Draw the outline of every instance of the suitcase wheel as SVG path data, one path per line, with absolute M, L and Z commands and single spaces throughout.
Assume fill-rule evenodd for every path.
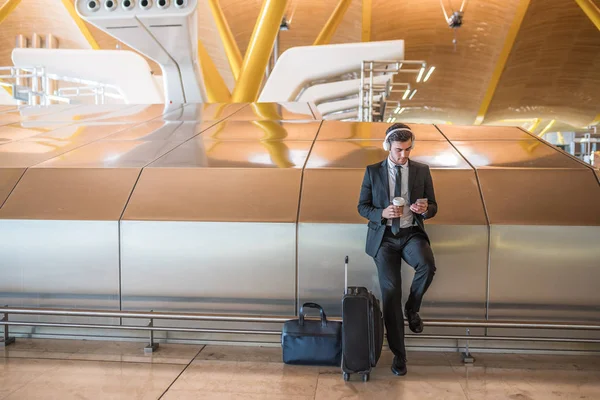
M 345 372 L 344 371 L 343 376 L 344 381 L 349 381 L 350 377 L 350 374 Z
M 362 377 L 362 381 L 364 382 L 368 382 L 370 378 L 370 374 L 366 373 L 368 374 L 363 374 Z

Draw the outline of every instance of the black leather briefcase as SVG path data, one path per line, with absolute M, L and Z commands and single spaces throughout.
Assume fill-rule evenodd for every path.
M 300 308 L 299 319 L 292 320 L 285 322 L 282 333 L 281 341 L 283 350 L 283 362 L 287 364 L 306 365 L 335 366 L 339 367 L 341 363 L 342 349 L 341 322 L 332 321 L 328 321 L 322 307 L 315 303 L 307 302 Z M 306 308 L 317 308 L 320 312 L 320 320 L 306 320 L 304 313 Z

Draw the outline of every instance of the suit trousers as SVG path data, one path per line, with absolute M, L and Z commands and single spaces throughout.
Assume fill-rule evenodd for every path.
M 394 355 L 406 360 L 406 355 L 404 339 L 404 317 L 402 305 L 402 292 L 401 263 L 402 259 L 416 270 L 410 290 L 410 294 L 406 303 L 405 309 L 418 312 L 422 302 L 423 296 L 431 284 L 436 270 L 434 256 L 428 241 L 418 227 L 402 228 L 397 235 L 392 234 L 391 227 L 387 226 L 380 248 L 374 259 L 377 267 L 380 286 L 382 294 L 383 312 L 387 335 L 388 344 Z

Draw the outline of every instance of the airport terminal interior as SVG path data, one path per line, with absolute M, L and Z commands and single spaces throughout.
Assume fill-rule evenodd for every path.
M 0 399 L 510 399 L 515 400 L 600 399 L 600 21 L 600 2 L 593 0 L 0 0 Z M 368 376 L 361 371 L 346 377 L 347 359 L 354 358 L 346 305 L 347 287 L 363 287 L 381 301 L 377 266 L 365 250 L 367 235 L 379 228 L 356 210 L 366 167 L 387 160 L 386 131 L 395 123 L 405 123 L 414 136 L 408 162 L 428 165 L 439 212 L 424 225 L 438 270 L 419 310 L 425 329 L 417 334 L 406 321 L 407 375 L 394 375 L 394 356 L 385 339 L 381 356 Z M 329 323 L 322 323 L 318 312 L 307 311 L 306 324 L 342 326 L 336 365 L 294 365 L 285 362 L 284 332 L 306 302 L 321 305 Z M 402 260 L 399 277 L 405 305 L 415 270 Z M 365 321 L 369 351 L 373 353 L 374 334 Z M 423 190 L 421 186 L 409 174 L 409 191 Z

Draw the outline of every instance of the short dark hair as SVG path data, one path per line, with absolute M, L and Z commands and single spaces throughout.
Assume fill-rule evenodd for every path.
M 393 133 L 388 137 L 387 141 L 391 147 L 392 142 L 405 142 L 411 139 L 414 143 L 414 135 L 411 129 L 408 125 L 401 123 L 395 123 L 389 127 L 386 131 L 386 136 L 390 132 L 397 129 L 403 129 Z

